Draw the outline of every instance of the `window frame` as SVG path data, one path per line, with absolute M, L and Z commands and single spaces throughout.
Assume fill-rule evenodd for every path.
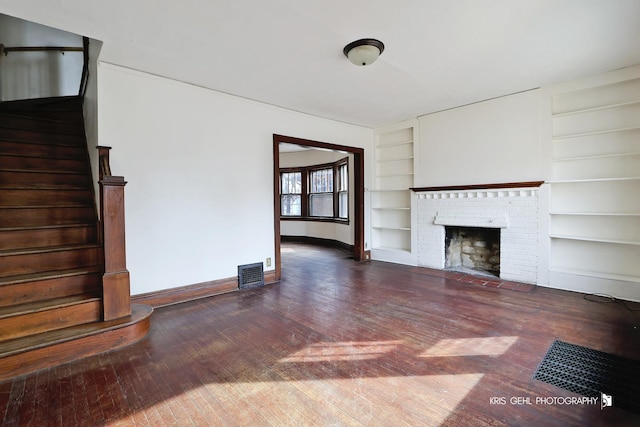
M 298 218 L 302 215 L 288 215 L 284 214 L 282 210 L 285 205 L 283 202 L 283 197 L 293 195 L 299 195 L 300 199 L 301 209 L 300 207 L 301 214 L 304 212 L 303 208 L 305 191 L 306 192 L 304 175 L 301 173 L 301 188 L 300 193 L 294 193 L 290 192 L 286 193 L 283 193 L 283 174 L 300 173 L 300 171 L 292 169 L 293 170 L 280 170 L 280 186 L 279 184 L 280 191 L 280 213 L 282 217 L 291 218 Z
M 301 215 L 299 216 L 282 214 L 282 204 L 280 208 L 280 219 L 286 221 L 302 221 L 333 222 L 347 225 L 350 223 L 349 192 L 348 183 L 346 192 L 347 196 L 347 218 L 339 217 L 339 196 L 341 192 L 338 189 L 339 182 L 338 171 L 341 166 L 346 165 L 347 169 L 347 184 L 349 180 L 349 158 L 347 157 L 334 162 L 307 166 L 279 168 L 279 197 L 282 202 L 282 173 L 300 172 L 302 185 L 301 208 Z M 310 190 L 311 185 L 310 180 L 311 172 L 325 169 L 332 169 L 333 177 L 333 190 L 331 193 L 333 196 L 333 216 L 312 216 L 310 213 L 310 199 L 312 194 L 330 194 L 328 193 L 311 193 Z

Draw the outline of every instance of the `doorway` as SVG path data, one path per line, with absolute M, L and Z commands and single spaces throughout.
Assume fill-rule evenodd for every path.
M 281 259 L 281 232 L 280 228 L 281 212 L 280 189 L 280 151 L 279 147 L 281 143 L 293 144 L 305 147 L 342 151 L 352 154 L 354 167 L 353 173 L 354 187 L 354 233 L 353 258 L 357 261 L 364 260 L 369 258 L 364 245 L 364 149 L 287 136 L 273 134 L 273 148 L 274 220 L 274 239 L 275 245 L 274 254 L 275 280 L 280 280 L 282 272 Z

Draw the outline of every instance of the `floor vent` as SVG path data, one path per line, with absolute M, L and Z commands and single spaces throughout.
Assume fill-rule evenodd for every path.
M 252 288 L 264 285 L 264 278 L 263 263 L 253 263 L 255 264 L 250 264 L 238 266 L 238 281 L 240 289 L 245 289 Z

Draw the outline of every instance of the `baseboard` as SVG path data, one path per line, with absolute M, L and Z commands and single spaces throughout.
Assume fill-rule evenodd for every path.
M 134 303 L 149 305 L 156 308 L 172 305 L 218 295 L 236 291 L 238 290 L 238 281 L 237 277 L 232 277 L 205 282 L 141 294 L 133 295 L 131 298 Z M 264 276 L 265 284 L 271 284 L 276 282 L 275 277 L 275 270 L 264 271 Z
M 331 239 L 313 237 L 305 236 L 281 236 L 281 241 L 286 242 L 294 242 L 311 244 L 328 247 L 336 248 L 345 250 L 349 252 L 354 252 L 354 246 L 337 240 Z

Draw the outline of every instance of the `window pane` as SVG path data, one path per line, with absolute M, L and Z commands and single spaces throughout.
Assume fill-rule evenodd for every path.
M 327 169 L 315 170 L 310 172 L 310 193 L 316 193 L 333 192 L 333 169 L 331 168 Z
M 309 200 L 309 211 L 310 216 L 333 217 L 333 192 L 328 194 L 311 194 Z
M 346 164 L 339 166 L 338 172 L 339 182 L 339 186 L 338 191 L 348 191 L 348 183 L 347 166 Z
M 281 215 L 286 216 L 301 216 L 301 195 L 281 195 Z
M 281 194 L 300 194 L 302 186 L 301 185 L 301 179 L 302 175 L 301 172 L 285 172 L 281 174 Z
M 340 192 L 339 195 L 339 215 L 337 215 L 341 218 L 348 218 L 348 193 L 344 192 Z

